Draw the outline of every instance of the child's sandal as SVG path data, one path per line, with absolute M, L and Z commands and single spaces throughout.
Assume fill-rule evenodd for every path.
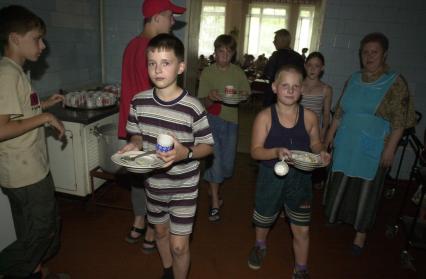
M 156 245 L 155 240 L 150 241 L 145 239 L 143 240 L 142 251 L 146 254 L 151 254 L 155 252 L 156 250 Z
M 362 255 L 363 253 L 364 247 L 362 247 L 356 244 L 352 244 L 351 250 L 351 254 L 358 257 Z
M 146 228 L 139 228 L 132 226 L 131 230 L 130 230 L 125 239 L 125 241 L 131 244 L 137 243 L 138 242 L 143 238 L 145 234 Z M 135 232 L 139 234 L 139 236 L 138 237 L 134 237 L 132 236 L 132 232 Z

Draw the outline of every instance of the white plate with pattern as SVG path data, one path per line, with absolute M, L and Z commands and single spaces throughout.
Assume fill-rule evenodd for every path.
M 120 153 L 122 154 L 116 153 L 111 156 L 111 159 L 114 163 L 124 167 L 130 172 L 139 173 L 144 173 L 152 171 L 154 169 L 163 167 L 164 161 L 159 158 L 156 154 L 150 154 L 135 159 L 131 159 L 134 157 L 146 153 L 145 151 L 128 151 L 130 152 Z
M 319 154 L 314 154 L 309 152 L 296 150 L 290 150 L 291 154 L 291 161 L 295 167 L 301 170 L 308 171 L 313 171 L 314 169 L 324 167 L 324 165 Z

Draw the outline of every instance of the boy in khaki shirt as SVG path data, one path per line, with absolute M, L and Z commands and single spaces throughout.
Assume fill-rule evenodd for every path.
M 0 274 L 8 278 L 69 278 L 66 274 L 42 276 L 41 268 L 43 262 L 55 254 L 59 245 L 59 220 L 54 193 L 54 186 L 49 170 L 43 125 L 50 125 L 58 131 L 59 139 L 64 135 L 64 126 L 53 114 L 41 111 L 63 100 L 63 96 L 55 94 L 45 101 L 40 102 L 37 94 L 33 91 L 30 83 L 22 67 L 26 61 L 37 61 L 45 46 L 42 38 L 46 30 L 43 20 L 24 7 L 13 5 L 0 9 L 0 41 L 3 56 L 0 60 L 0 185 L 3 192 L 8 198 L 11 206 L 17 240 L 0 252 Z

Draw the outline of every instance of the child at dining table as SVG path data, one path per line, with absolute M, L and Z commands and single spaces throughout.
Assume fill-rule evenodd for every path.
M 319 121 L 320 137 L 322 142 L 323 142 L 331 121 L 331 117 L 332 91 L 332 87 L 320 80 L 324 73 L 325 61 L 324 56 L 319 52 L 313 52 L 308 55 L 305 65 L 306 76 L 302 84 L 302 91 L 301 104 L 306 108 L 311 110 L 316 114 Z M 321 189 L 323 180 L 325 179 L 325 168 L 321 168 L 313 171 L 313 185 L 315 189 Z
M 309 227 L 311 214 L 312 191 L 310 173 L 290 167 L 287 176 L 277 176 L 274 172 L 274 166 L 278 161 L 291 156 L 291 150 L 311 151 L 320 155 L 324 165 L 328 165 L 330 161 L 330 154 L 326 153 L 320 140 L 317 116 L 311 111 L 306 109 L 298 103 L 300 97 L 303 77 L 301 70 L 291 64 L 283 66 L 277 73 L 271 89 L 277 96 L 277 102 L 259 113 L 255 119 L 252 132 L 251 154 L 253 158 L 260 161 L 259 171 L 256 184 L 255 205 L 253 216 L 253 222 L 255 226 L 256 242 L 250 253 L 248 260 L 248 266 L 256 270 L 261 267 L 267 252 L 267 238 L 269 231 L 280 211 L 284 207 L 287 214 L 293 236 L 293 249 L 295 260 L 293 278 L 302 279 L 309 278 L 307 266 L 309 246 Z
M 0 8 L 0 43 L 2 55 L 0 62 L 0 188 L 9 200 L 17 239 L 3 249 L 0 253 L 0 278 L 70 278 L 68 274 L 46 274 L 46 270 L 42 268 L 46 261 L 55 255 L 59 249 L 60 237 L 60 220 L 55 197 L 55 188 L 49 167 L 45 138 L 44 124 L 57 130 L 59 139 L 64 135 L 64 125 L 54 115 L 44 110 L 64 100 L 63 95 L 55 94 L 42 102 L 32 87 L 29 79 L 23 69 L 25 61 L 37 61 L 46 46 L 43 39 L 47 29 L 43 20 L 25 7 L 12 5 Z
M 119 152 L 124 152 L 132 150 L 156 150 L 157 135 L 168 134 L 174 136 L 174 148 L 166 152 L 157 151 L 157 155 L 166 162 L 164 167 L 147 174 L 145 185 L 147 200 L 148 221 L 154 225 L 156 242 L 164 270 L 162 279 L 174 278 L 179 279 L 187 278 L 190 262 L 189 239 L 192 231 L 196 210 L 200 172 L 199 165 L 199 159 L 208 155 L 213 151 L 213 137 L 211 133 L 205 109 L 197 98 L 191 96 L 188 92 L 177 85 L 177 77 L 185 70 L 184 55 L 184 46 L 179 39 L 169 34 L 160 34 L 151 39 L 147 48 L 148 74 L 155 88 L 136 94 L 132 100 L 126 129 L 130 137 L 130 143 L 123 147 Z

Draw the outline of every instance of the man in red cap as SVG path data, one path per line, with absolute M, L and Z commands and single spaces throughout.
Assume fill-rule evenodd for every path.
M 142 7 L 142 11 L 145 18 L 149 18 L 155 15 L 165 11 L 171 11 L 173 15 L 174 14 L 183 14 L 186 10 L 186 8 L 178 6 L 175 5 L 168 0 L 145 0 Z
M 168 0 L 145 0 L 142 5 L 142 13 L 144 17 L 144 27 L 142 33 L 131 40 L 127 46 L 123 55 L 120 104 L 118 130 L 118 137 L 122 139 L 127 139 L 126 125 L 130 107 L 130 103 L 134 95 L 138 93 L 149 89 L 152 87 L 148 77 L 146 57 L 146 48 L 150 39 L 159 34 L 164 33 L 169 33 L 175 21 L 173 14 L 183 14 L 187 9 L 175 5 Z M 143 187 L 143 177 L 131 174 L 132 187 L 131 196 L 135 217 L 133 225 L 125 240 L 130 243 L 136 243 L 143 238 L 143 251 L 147 253 L 155 252 L 154 230 L 145 223 L 146 209 L 146 196 Z M 169 268 L 171 266 L 164 266 L 164 268 Z

